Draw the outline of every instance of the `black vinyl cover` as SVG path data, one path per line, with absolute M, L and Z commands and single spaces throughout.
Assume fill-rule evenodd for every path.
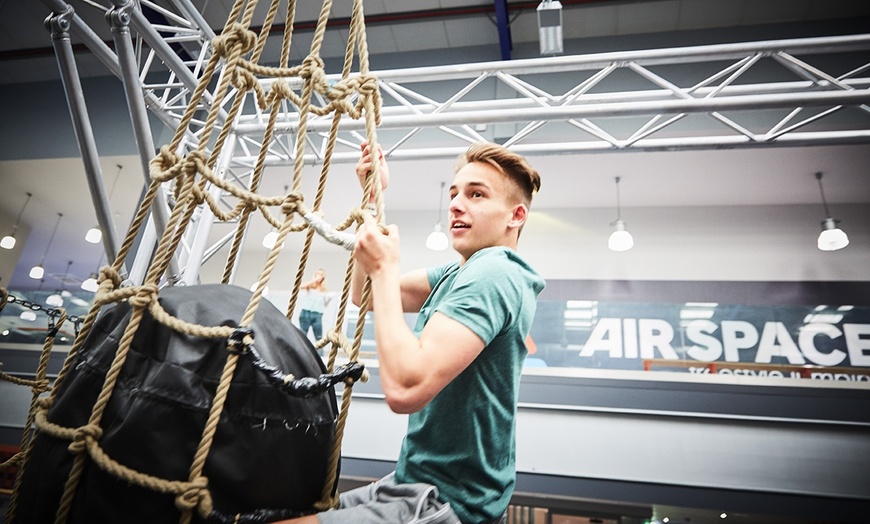
M 306 398 L 297 398 L 277 389 L 248 359 L 240 358 L 203 473 L 207 478 L 216 513 L 227 515 L 237 514 L 266 514 L 289 516 L 313 512 L 313 504 L 319 500 L 328 473 L 327 463 L 334 438 L 337 409 L 334 388 Z M 100 444 L 109 456 L 129 468 L 164 479 L 186 481 L 228 353 L 225 339 L 206 339 L 177 333 L 153 320 L 146 311 L 101 422 L 103 433 Z M 74 362 L 48 414 L 49 421 L 72 429 L 86 424 L 130 316 L 131 308 L 123 302 L 104 309 Z M 69 523 L 176 523 L 180 515 L 172 496 L 129 484 L 103 471 L 89 458 L 72 506 Z M 73 458 L 66 441 L 38 432 L 21 482 L 16 522 L 24 523 L 53 522 Z M 252 325 L 255 349 L 265 362 L 296 377 L 315 377 L 327 371 L 308 339 L 268 301 L 262 300 Z M 202 326 L 237 325 L 252 295 L 248 290 L 226 285 L 204 285 L 162 289 L 159 302 L 170 315 Z

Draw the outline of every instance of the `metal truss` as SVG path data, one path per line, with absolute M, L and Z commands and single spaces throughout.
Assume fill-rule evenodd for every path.
M 820 145 L 870 142 L 870 34 L 619 52 L 395 70 L 375 71 L 383 101 L 378 137 L 390 159 L 417 159 L 455 157 L 472 141 L 497 141 L 525 155 Z M 53 34 L 72 115 L 89 171 L 99 172 L 94 149 L 88 145 L 87 111 L 74 102 L 76 89 L 80 93 L 72 55 L 56 43 L 73 33 L 124 83 L 144 172 L 155 150 L 145 114 L 148 110 L 174 131 L 211 55 L 212 30 L 188 0 L 113 0 L 102 8 L 93 0 L 78 1 L 79 8 L 104 9 L 113 28 L 115 51 L 110 50 L 63 0 L 43 0 L 57 20 Z M 247 188 L 262 147 L 268 165 L 294 165 L 299 109 L 284 100 L 273 139 L 267 145 L 262 142 L 269 115 L 258 108 L 251 94 L 232 91 L 217 101 L 209 88 L 197 102 L 204 115 L 213 104 L 220 104 L 218 127 L 231 125 L 231 132 L 215 171 Z M 322 164 L 332 116 L 309 116 L 305 135 L 304 162 L 309 165 Z M 333 162 L 356 162 L 365 122 L 343 117 Z M 200 262 L 217 249 L 205 245 L 211 211 L 204 209 L 200 234 L 184 240 L 186 252 L 172 270 L 176 274 L 187 261 Z M 196 148 L 205 121 L 195 118 L 185 131 L 182 149 Z M 242 112 L 234 122 L 226 122 L 227 108 L 237 96 L 246 96 Z M 112 219 L 97 204 L 106 198 L 99 181 L 91 185 L 101 224 Z M 273 79 L 262 78 L 260 83 L 267 91 Z M 327 103 L 317 94 L 316 104 Z M 152 22 L 142 13 L 147 8 Z

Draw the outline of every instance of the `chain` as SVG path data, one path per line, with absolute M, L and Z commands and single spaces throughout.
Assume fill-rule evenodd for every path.
M 50 308 L 40 304 L 32 302 L 10 295 L 6 298 L 8 303 L 14 303 L 36 312 L 44 311 L 49 318 L 49 331 L 55 330 L 55 320 L 64 313 L 60 308 Z M 69 315 L 66 319 L 73 323 L 75 334 L 78 335 L 82 323 L 84 322 L 85 318 L 73 315 Z

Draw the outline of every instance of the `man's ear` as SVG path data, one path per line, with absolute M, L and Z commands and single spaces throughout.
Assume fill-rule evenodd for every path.
M 513 209 L 511 218 L 509 222 L 508 226 L 514 228 L 521 228 L 527 220 L 528 214 L 528 208 L 523 204 L 516 204 Z

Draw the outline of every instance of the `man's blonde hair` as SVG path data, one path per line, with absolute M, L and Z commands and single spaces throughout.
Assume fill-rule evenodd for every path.
M 524 157 L 498 144 L 483 142 L 478 142 L 470 146 L 459 158 L 455 170 L 459 170 L 467 164 L 475 162 L 484 162 L 489 164 L 505 175 L 513 184 L 516 190 L 513 196 L 516 202 L 525 204 L 526 208 L 530 207 L 533 196 L 540 188 L 541 183 L 540 176 L 536 170 L 532 168 Z

